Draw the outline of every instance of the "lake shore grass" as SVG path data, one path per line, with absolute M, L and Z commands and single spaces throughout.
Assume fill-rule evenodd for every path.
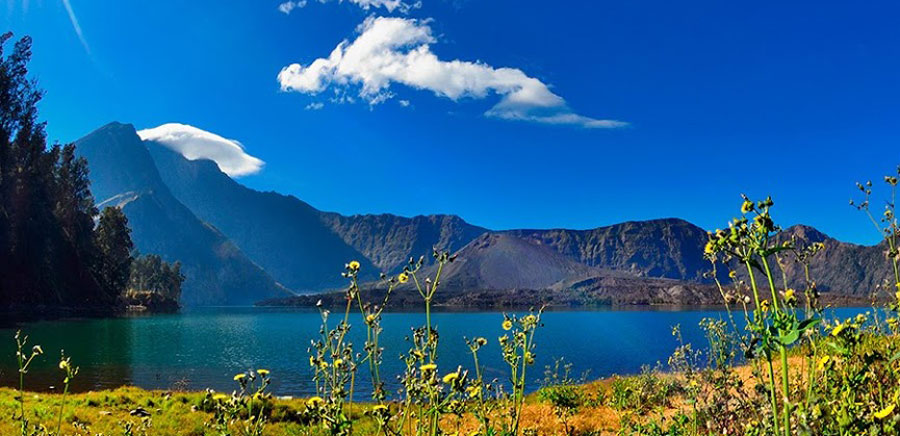
M 549 435 L 608 435 L 631 434 L 628 424 L 665 423 L 690 409 L 685 389 L 687 382 L 683 374 L 648 370 L 640 374 L 624 376 L 616 375 L 575 385 L 582 400 L 580 406 L 562 423 L 551 402 L 544 399 L 539 391 L 526 396 L 522 413 L 522 429 L 530 434 Z M 205 402 L 212 394 L 206 391 L 181 391 L 147 390 L 130 385 L 113 389 L 70 394 L 66 397 L 62 425 L 62 435 L 157 435 L 202 436 L 219 434 L 207 426 L 214 421 L 214 415 Z M 294 397 L 273 397 L 266 402 L 267 422 L 263 435 L 280 436 L 329 434 L 322 426 L 303 421 L 303 411 L 307 409 L 308 398 Z M 48 427 L 56 425 L 62 394 L 26 391 L 27 414 L 33 424 L 42 424 Z M 363 402 L 347 406 L 354 421 L 354 434 L 367 435 L 378 434 L 377 426 L 368 413 L 376 405 Z M 461 418 L 446 416 L 440 426 L 449 434 L 467 435 L 478 431 L 479 422 L 473 414 L 465 414 Z M 0 388 L 0 416 L 15 416 L 19 408 L 18 391 L 12 388 Z M 747 389 L 754 388 L 752 366 L 735 366 L 734 371 Z M 0 419 L 0 435 L 15 434 L 20 430 L 17 420 Z M 149 426 L 141 433 L 144 412 L 148 414 Z M 798 364 L 803 357 L 793 356 L 790 365 Z M 133 433 L 127 433 L 125 429 L 130 423 Z

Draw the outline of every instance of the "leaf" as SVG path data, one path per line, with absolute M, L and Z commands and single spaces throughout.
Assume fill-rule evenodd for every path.
M 786 346 L 792 344 L 798 340 L 800 335 L 800 330 L 796 328 L 785 334 L 778 337 L 777 339 L 782 345 Z
M 811 327 L 813 327 L 817 325 L 821 322 L 821 318 L 811 318 L 805 320 L 799 323 L 798 330 L 802 332 Z

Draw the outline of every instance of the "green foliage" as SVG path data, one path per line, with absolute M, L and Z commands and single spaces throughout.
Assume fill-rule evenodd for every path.
M 119 261 L 129 257 L 130 241 L 123 238 L 110 239 L 103 235 L 95 234 L 93 221 L 97 211 L 89 187 L 87 161 L 77 157 L 73 145 L 47 144 L 45 124 L 39 121 L 37 106 L 43 95 L 34 81 L 28 78 L 28 66 L 31 56 L 31 38 L 25 37 L 14 43 L 11 52 L 6 53 L 7 43 L 13 38 L 11 33 L 0 34 L 0 307 L 30 308 L 35 305 L 102 308 L 111 309 L 124 288 L 121 276 L 110 268 L 112 260 Z
M 570 426 L 569 421 L 586 402 L 586 396 L 578 381 L 569 377 L 572 367 L 571 363 L 565 363 L 563 359 L 557 359 L 552 366 L 547 366 L 545 370 L 545 376 L 542 386 L 538 392 L 538 398 L 542 401 L 549 403 L 553 408 L 554 414 L 563 426 L 566 435 L 574 435 L 574 428 Z
M 130 267 L 128 289 L 128 294 L 151 293 L 177 302 L 180 298 L 182 284 L 185 278 L 181 271 L 181 263 L 177 261 L 172 264 L 166 262 L 158 255 L 150 254 L 135 257 Z

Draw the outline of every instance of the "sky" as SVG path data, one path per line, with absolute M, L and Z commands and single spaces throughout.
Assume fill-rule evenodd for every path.
M 783 225 L 809 224 L 840 240 L 869 244 L 879 237 L 863 215 L 847 204 L 857 194 L 853 183 L 896 173 L 900 156 L 900 4 L 893 1 L 776 1 L 744 2 L 457 0 L 306 0 L 102 2 L 82 0 L 8 0 L 0 9 L 0 27 L 34 39 L 31 71 L 47 94 L 39 107 L 51 140 L 70 142 L 111 121 L 133 123 L 143 137 L 162 140 L 189 158 L 214 158 L 222 169 L 250 188 L 294 195 L 320 209 L 342 213 L 455 214 L 485 228 L 591 228 L 629 220 L 680 217 L 710 230 L 722 226 L 739 211 L 740 194 L 775 198 L 774 218 Z

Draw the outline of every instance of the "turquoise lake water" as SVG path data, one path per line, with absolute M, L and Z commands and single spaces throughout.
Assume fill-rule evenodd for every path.
M 23 331 L 30 336 L 30 344 L 40 344 L 46 353 L 28 374 L 27 387 L 33 390 L 44 390 L 59 384 L 58 353 L 62 348 L 81 369 L 74 387 L 76 391 L 129 385 L 157 389 L 183 388 L 197 390 L 208 388 L 226 392 L 234 389 L 233 374 L 249 368 L 268 368 L 273 378 L 272 391 L 280 395 L 305 395 L 312 391 L 307 349 L 318 333 L 321 320 L 318 311 L 301 309 L 249 308 L 193 308 L 180 314 L 117 318 L 36 322 L 22 325 Z M 574 374 L 588 373 L 589 378 L 638 373 L 643 365 L 664 364 L 678 343 L 670 332 L 674 325 L 681 325 L 685 342 L 702 349 L 706 341 L 698 324 L 704 318 L 725 318 L 725 312 L 715 309 L 669 309 L 554 311 L 543 314 L 544 327 L 536 333 L 537 360 L 529 378 L 530 388 L 534 388 L 542 377 L 545 366 L 562 357 L 572 364 Z M 432 315 L 440 336 L 439 361 L 441 372 L 472 367 L 471 356 L 462 337 L 484 336 L 490 342 L 479 355 L 488 377 L 502 380 L 506 373 L 496 338 L 503 333 L 501 312 L 439 312 Z M 396 386 L 395 376 L 404 368 L 398 357 L 410 348 L 405 339 L 412 327 L 424 325 L 424 313 L 396 312 L 384 314 L 382 344 L 384 348 L 384 379 Z M 13 329 L 0 329 L 0 385 L 13 386 L 16 382 Z M 365 331 L 357 314 L 350 336 L 357 352 L 362 352 Z M 829 316 L 848 317 L 871 308 L 841 308 L 830 311 Z M 364 393 L 369 386 L 367 366 L 361 366 L 357 385 Z

